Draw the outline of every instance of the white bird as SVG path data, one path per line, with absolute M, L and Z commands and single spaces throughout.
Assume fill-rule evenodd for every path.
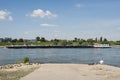
M 104 62 L 102 58 L 99 62 L 101 64 L 105 63 Z

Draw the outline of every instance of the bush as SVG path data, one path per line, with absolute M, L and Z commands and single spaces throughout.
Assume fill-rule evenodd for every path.
M 16 61 L 16 64 L 20 64 L 21 62 L 20 61 Z
M 29 57 L 24 57 L 23 59 L 23 63 L 30 63 L 30 61 Z

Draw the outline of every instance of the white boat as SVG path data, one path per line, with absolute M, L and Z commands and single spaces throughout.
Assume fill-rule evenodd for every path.
M 95 43 L 93 46 L 93 47 L 98 48 L 109 48 L 112 47 L 108 44 L 101 44 Z

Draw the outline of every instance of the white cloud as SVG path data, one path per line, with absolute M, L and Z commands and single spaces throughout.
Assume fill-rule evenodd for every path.
M 0 10 L 0 21 L 4 20 L 8 20 L 12 21 L 13 19 L 11 15 L 10 17 L 10 12 L 9 12 L 6 10 Z
M 79 3 L 78 3 L 74 6 L 78 8 L 82 7 L 83 6 Z
M 53 18 L 58 17 L 56 16 L 58 15 L 54 14 L 48 10 L 44 11 L 41 9 L 35 9 L 37 10 L 33 10 L 33 12 L 26 16 L 29 16 L 39 18 Z
M 41 26 L 46 27 L 57 27 L 59 25 L 49 24 L 48 24 L 44 23 L 46 24 L 41 24 Z

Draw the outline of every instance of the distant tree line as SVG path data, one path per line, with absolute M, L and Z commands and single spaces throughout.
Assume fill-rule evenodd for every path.
M 29 45 L 33 44 L 34 45 L 65 45 L 63 46 L 70 45 L 93 45 L 94 43 L 105 44 L 116 45 L 120 45 L 120 40 L 118 41 L 110 41 L 106 38 L 101 37 L 99 38 L 96 37 L 95 39 L 91 38 L 85 39 L 81 39 L 76 37 L 72 40 L 68 40 L 64 39 L 65 40 L 61 39 L 54 39 L 48 40 L 44 37 L 39 37 L 38 35 L 35 39 L 31 39 L 31 40 L 21 38 L 19 39 L 5 38 L 0 38 L 0 45 L 12 45 L 10 44 L 15 45 L 21 45 L 25 44 Z
M 47 40 L 43 37 L 38 37 L 40 36 L 36 37 L 36 41 L 46 42 Z

